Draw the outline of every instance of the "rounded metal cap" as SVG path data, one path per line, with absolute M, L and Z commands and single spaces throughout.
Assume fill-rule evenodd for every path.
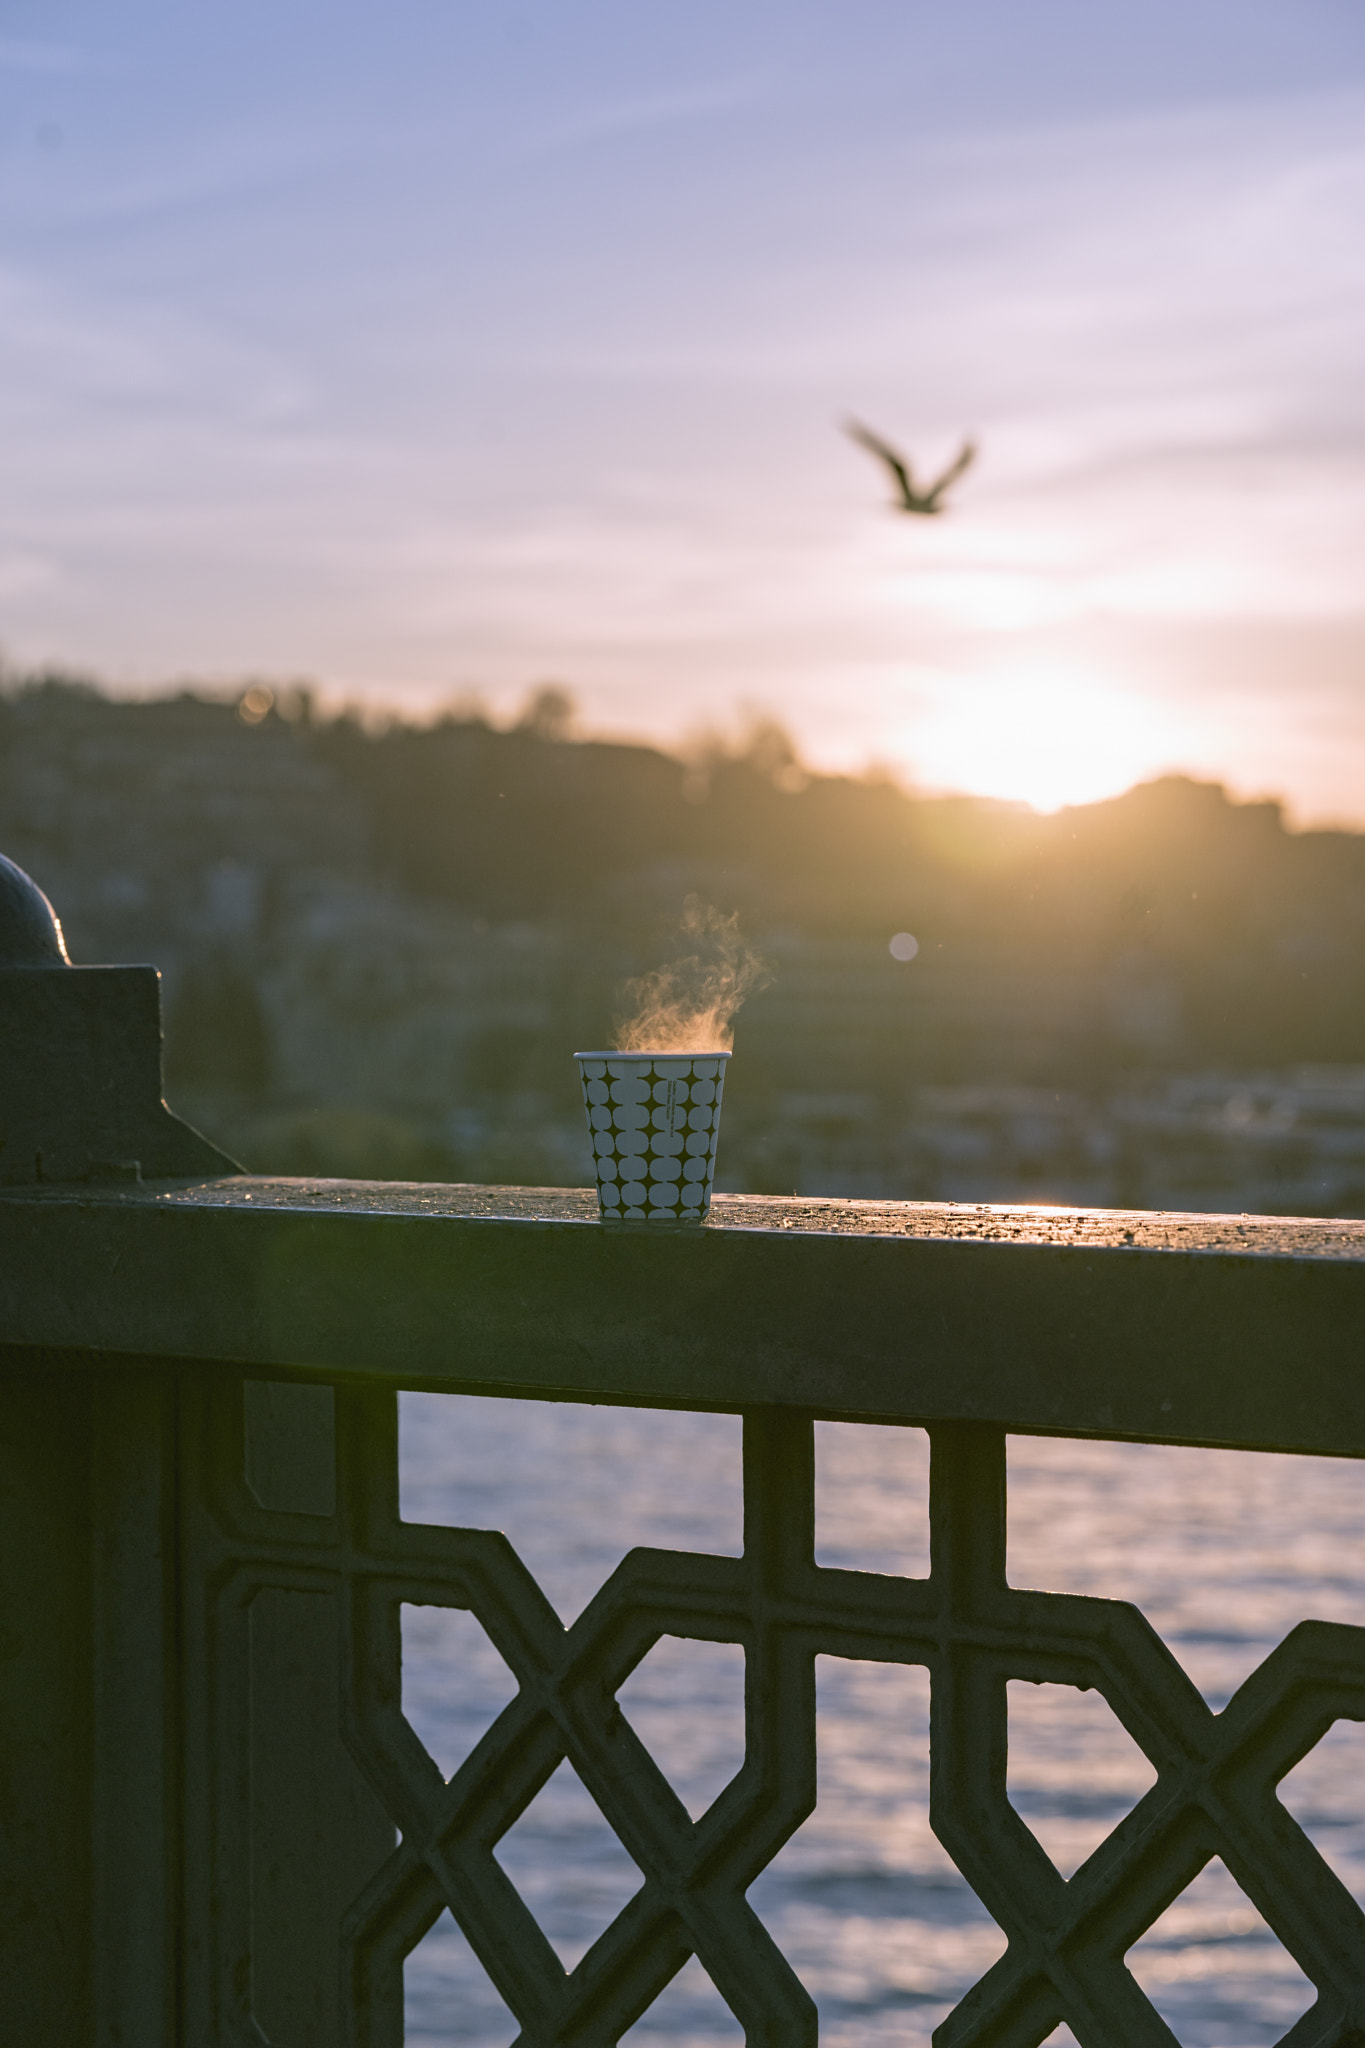
M 70 967 L 61 925 L 49 901 L 37 884 L 18 866 L 0 854 L 0 969 Z

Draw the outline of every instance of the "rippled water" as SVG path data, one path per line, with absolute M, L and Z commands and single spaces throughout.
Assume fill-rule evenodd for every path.
M 1345 1461 L 1014 1438 L 1010 1448 L 1010 1578 L 1014 1584 L 1127 1598 L 1140 1606 L 1216 1709 L 1299 1618 L 1365 1622 L 1365 1467 Z M 1003 1938 L 928 1829 L 928 1681 L 920 1669 L 819 1659 L 819 1807 L 750 1892 L 751 1902 L 819 2005 L 825 2048 L 916 2047 L 1003 1949 Z M 504 1528 L 566 1622 L 579 1612 L 622 1555 L 636 1543 L 737 1554 L 740 1540 L 740 1424 L 733 1418 L 422 1395 L 403 1396 L 403 1511 L 410 1519 Z M 1276 2040 L 1313 2000 L 1313 1990 L 1220 1863 L 1213 1863 L 1130 1953 L 1128 1964 L 1187 2048 L 1259 2048 Z M 1082 1861 L 1151 1782 L 1152 1770 L 1100 1698 L 1061 1687 L 1011 1686 L 1010 1796 L 1064 1875 Z M 927 1568 L 927 1445 L 920 1431 L 820 1424 L 818 1434 L 819 1555 L 823 1563 L 918 1575 Z M 639 1874 L 566 1764 L 500 1844 L 498 1857 L 570 1968 L 639 1885 Z M 620 1692 L 623 1709 L 695 1815 L 712 1800 L 742 1759 L 742 1651 L 665 1639 Z M 404 1621 L 404 1707 L 443 1770 L 452 1771 L 514 1690 L 507 1668 L 468 1615 L 414 1607 Z M 406 1978 L 409 2048 L 502 2048 L 518 2029 L 447 1915 L 409 1959 Z M 1281 1796 L 1356 1896 L 1365 1903 L 1365 1728 L 1343 1721 L 1285 1782 Z M 695 1960 L 627 2037 L 633 2048 L 715 2048 L 743 2036 Z

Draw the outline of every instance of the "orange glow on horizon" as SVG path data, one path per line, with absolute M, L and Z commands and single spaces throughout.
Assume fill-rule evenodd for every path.
M 945 679 L 935 687 L 930 707 L 904 736 L 919 786 L 1024 802 L 1043 812 L 1108 798 L 1168 769 L 1180 751 L 1179 736 L 1161 720 L 1154 707 L 1103 679 L 1037 662 L 998 667 L 980 676 Z

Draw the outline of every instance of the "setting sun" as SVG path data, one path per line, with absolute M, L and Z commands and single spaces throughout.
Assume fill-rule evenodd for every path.
M 1016 664 L 938 685 L 929 711 L 905 737 L 917 780 L 929 788 L 968 789 L 983 795 L 1026 802 L 1042 811 L 1106 798 L 1169 766 L 1176 750 L 1154 707 L 1096 676 L 1064 672 L 1054 664 Z

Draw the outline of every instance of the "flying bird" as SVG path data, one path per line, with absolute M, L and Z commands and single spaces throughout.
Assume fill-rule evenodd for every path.
M 917 488 L 910 466 L 897 451 L 857 420 L 850 418 L 844 422 L 844 430 L 851 438 L 875 456 L 887 467 L 895 481 L 898 493 L 895 508 L 903 513 L 934 517 L 946 509 L 942 501 L 945 493 L 969 467 L 977 453 L 976 443 L 968 439 L 955 459 L 933 483 L 924 488 Z

